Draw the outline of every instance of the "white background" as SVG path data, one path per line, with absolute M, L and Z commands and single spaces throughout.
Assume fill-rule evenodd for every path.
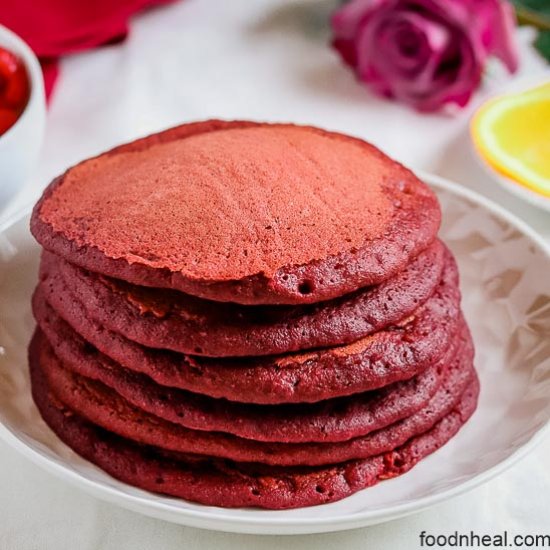
M 189 0 L 149 12 L 134 19 L 128 41 L 64 60 L 51 106 L 42 158 L 33 177 L 0 218 L 32 203 L 51 178 L 77 161 L 128 140 L 185 121 L 216 117 L 309 123 L 362 136 L 407 165 L 442 175 L 487 195 L 520 216 L 550 240 L 550 215 L 521 202 L 494 184 L 474 161 L 468 136 L 468 119 L 481 100 L 523 79 L 550 78 L 548 67 L 529 45 L 533 35 L 528 28 L 518 32 L 522 66 L 512 82 L 498 66 L 492 66 L 482 88 L 469 107 L 457 116 L 416 114 L 408 108 L 378 99 L 358 84 L 329 47 L 327 19 L 336 2 L 321 0 Z M 433 534 L 460 532 L 530 534 L 550 532 L 550 441 L 545 441 L 534 453 L 497 479 L 476 490 L 413 517 L 370 528 L 342 533 L 289 538 L 229 535 L 186 528 L 139 516 L 96 500 L 42 472 L 0 442 L 0 550 L 187 549 L 234 548 L 239 550 L 280 548 L 313 549 L 328 547 L 347 549 L 411 549 L 419 547 L 419 533 L 423 530 Z

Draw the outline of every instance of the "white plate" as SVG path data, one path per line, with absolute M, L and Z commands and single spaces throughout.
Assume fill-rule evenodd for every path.
M 527 187 L 500 173 L 491 166 L 480 154 L 476 147 L 472 145 L 474 155 L 482 169 L 485 171 L 492 180 L 499 184 L 510 193 L 534 206 L 550 212 L 550 197 L 545 196 Z
M 342 530 L 382 522 L 415 512 L 470 489 L 503 471 L 540 441 L 550 418 L 550 254 L 543 241 L 523 223 L 482 197 L 433 176 L 424 176 L 438 193 L 443 207 L 444 221 L 441 235 L 457 256 L 461 268 L 464 309 L 473 332 L 477 350 L 476 361 L 482 384 L 479 408 L 471 420 L 450 443 L 403 476 L 367 489 L 337 503 L 289 511 L 270 511 L 208 507 L 145 492 L 118 482 L 76 455 L 56 438 L 42 421 L 30 398 L 25 349 L 33 327 L 29 304 L 31 291 L 36 282 L 39 249 L 28 233 L 28 217 L 18 218 L 0 231 L 0 345 L 4 348 L 0 360 L 0 436 L 24 455 L 45 469 L 100 498 L 148 515 L 191 526 L 234 532 L 270 534 L 311 533 Z

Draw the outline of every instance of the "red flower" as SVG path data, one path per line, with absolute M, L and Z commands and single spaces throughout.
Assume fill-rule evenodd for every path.
M 516 48 L 513 39 L 514 13 L 510 4 L 504 0 L 352 0 L 333 13 L 332 24 L 334 35 L 333 44 L 347 64 L 353 67 L 359 79 L 370 85 L 380 95 L 397 99 L 409 104 L 422 111 L 432 111 L 450 103 L 466 105 L 480 81 L 487 57 L 494 54 L 503 61 L 510 72 L 515 72 L 518 64 Z

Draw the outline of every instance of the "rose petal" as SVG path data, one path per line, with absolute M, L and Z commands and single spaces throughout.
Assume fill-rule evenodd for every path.
M 400 66 L 396 66 L 394 58 L 390 58 L 378 56 L 375 61 L 379 75 L 390 83 L 393 96 L 402 101 L 414 105 L 425 96 L 433 94 L 435 85 L 434 78 L 435 72 L 449 44 L 450 37 L 447 29 L 438 23 L 414 13 L 400 13 L 401 22 L 407 22 L 408 26 L 414 29 L 419 39 L 420 49 L 418 53 L 418 62 L 413 73 L 402 71 Z M 389 25 L 387 19 L 381 27 Z M 376 45 L 383 45 L 381 41 L 377 40 Z
M 491 24 L 493 30 L 492 39 L 489 45 L 489 52 L 493 54 L 501 60 L 511 73 L 517 72 L 519 64 L 519 59 L 517 47 L 514 38 L 515 25 L 516 21 L 514 8 L 507 2 L 495 0 L 497 5 L 493 13 Z
M 481 77 L 482 67 L 477 61 L 471 43 L 462 41 L 460 44 L 460 54 L 461 60 L 458 72 L 453 82 L 435 82 L 432 92 L 429 96 L 418 100 L 417 108 L 422 111 L 433 111 L 448 103 L 454 103 L 462 107 L 468 102 L 472 94 L 479 84 Z
M 331 25 L 336 38 L 342 40 L 350 40 L 355 37 L 359 27 L 370 14 L 372 12 L 387 2 L 384 0 L 352 0 L 347 2 L 340 8 L 334 12 L 331 18 Z
M 395 22 L 388 22 L 380 28 L 377 46 L 379 50 L 385 52 L 388 64 L 393 64 L 400 73 L 408 78 L 414 78 L 414 71 L 417 71 L 425 65 L 431 53 L 427 38 L 424 33 L 405 12 L 395 17 Z
M 335 49 L 339 52 L 345 62 L 349 65 L 355 67 L 358 61 L 356 38 L 358 33 L 363 26 L 367 24 L 370 16 L 378 8 L 387 2 L 387 0 L 351 0 L 334 12 L 331 18 L 331 24 L 334 34 L 332 44 Z
M 375 92 L 388 97 L 394 97 L 421 110 L 435 110 L 448 102 L 464 107 L 481 80 L 482 69 L 489 54 L 493 54 L 499 57 L 511 72 L 516 70 L 518 62 L 513 38 L 514 18 L 510 4 L 504 0 L 351 0 L 333 15 L 334 45 L 347 63 L 354 67 L 359 78 L 369 84 Z

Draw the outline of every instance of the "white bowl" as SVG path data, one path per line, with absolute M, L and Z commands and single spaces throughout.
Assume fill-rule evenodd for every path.
M 499 474 L 535 447 L 550 430 L 550 360 L 548 335 L 550 328 L 550 305 L 548 277 L 550 270 L 550 250 L 539 236 L 523 222 L 483 197 L 440 178 L 423 174 L 422 178 L 437 191 L 443 209 L 443 224 L 440 235 L 455 253 L 460 268 L 464 310 L 476 344 L 476 365 L 481 381 L 480 405 L 473 417 L 449 443 L 404 475 L 381 483 L 335 503 L 302 509 L 275 511 L 246 508 L 228 509 L 201 505 L 140 490 L 118 481 L 75 454 L 55 436 L 42 420 L 31 399 L 26 354 L 27 347 L 34 325 L 30 309 L 30 296 L 36 284 L 40 249 L 30 234 L 28 214 L 0 225 L 0 437 L 42 468 L 97 497 L 144 514 L 185 525 L 231 532 L 265 534 L 298 534 L 328 532 L 365 526 L 407 515 L 469 490 Z M 519 500 L 529 497 L 519 492 L 514 496 Z
M 43 140 L 45 125 L 46 110 L 44 86 L 41 69 L 37 58 L 27 44 L 15 34 L 4 26 L 0 25 L 0 46 L 8 49 L 21 58 L 27 70 L 30 82 L 30 96 L 27 106 L 15 124 L 6 132 L 0 136 L 0 211 L 7 205 L 8 201 L 21 187 L 29 175 L 37 160 Z
M 500 173 L 491 166 L 479 153 L 475 146 L 472 145 L 474 156 L 477 160 L 479 165 L 489 176 L 494 181 L 498 183 L 510 193 L 536 207 L 550 212 L 550 197 L 547 197 L 527 187 Z

